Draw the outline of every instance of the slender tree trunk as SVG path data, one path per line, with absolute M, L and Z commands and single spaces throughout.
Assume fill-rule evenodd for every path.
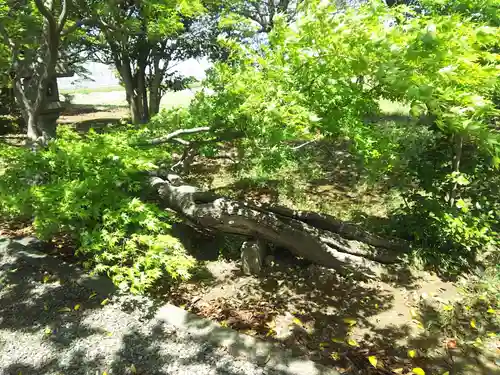
M 463 146 L 463 136 L 460 134 L 455 134 L 453 137 L 453 147 L 452 170 L 453 173 L 460 173 L 460 165 L 462 156 Z M 454 206 L 458 189 L 458 185 L 456 181 L 452 187 L 449 195 L 450 197 L 450 206 Z
M 150 115 L 153 116 L 159 113 L 160 107 L 161 95 L 160 90 L 161 92 L 161 75 L 159 72 L 155 72 L 149 89 L 150 91 L 149 100 L 150 98 L 150 106 L 149 104 L 150 111 Z
M 37 104 L 34 97 L 38 92 L 33 92 L 33 88 L 29 86 L 26 80 L 16 78 L 14 88 L 15 96 L 23 118 L 27 127 L 27 135 L 29 144 L 34 144 L 42 135 L 42 130 L 39 126 L 39 110 L 33 105 Z
M 160 107 L 160 100 L 159 88 L 157 87 L 152 87 L 154 86 L 150 87 L 149 106 L 150 115 L 151 117 L 159 113 Z
M 138 98 L 141 102 L 141 110 L 142 114 L 141 121 L 146 124 L 150 118 L 149 111 L 149 107 L 147 94 L 147 90 L 145 78 L 145 66 L 143 65 L 138 68 L 137 77 L 137 84 Z
M 131 120 L 133 124 L 139 124 L 141 121 L 141 114 L 140 107 L 138 102 L 138 98 L 133 87 L 129 88 L 131 89 L 126 90 L 127 92 L 128 102 L 131 116 Z M 127 84 L 124 85 L 127 86 Z
M 39 117 L 46 105 L 47 93 L 47 88 L 50 81 L 54 77 L 56 64 L 59 57 L 58 53 L 61 38 L 72 0 L 62 0 L 58 3 L 61 9 L 56 13 L 54 9 L 55 1 L 34 0 L 34 5 L 42 17 L 43 25 L 41 31 L 38 48 L 29 50 L 26 46 L 14 42 L 7 33 L 3 33 L 4 41 L 11 47 L 12 57 L 12 64 L 10 68 L 14 75 L 14 90 L 17 101 L 27 125 L 27 135 L 30 141 L 34 142 L 38 141 L 40 136 L 44 138 L 54 135 L 52 129 L 46 129 L 44 124 L 40 124 Z M 25 79 L 27 74 L 29 75 L 29 79 Z
M 28 139 L 32 142 L 36 141 L 39 137 L 40 135 L 37 128 L 37 119 L 35 115 L 33 114 L 28 114 L 27 121 L 27 133 Z

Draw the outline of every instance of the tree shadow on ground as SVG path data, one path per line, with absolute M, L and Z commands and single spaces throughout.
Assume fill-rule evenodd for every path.
M 75 122 L 74 121 L 73 125 L 75 129 L 78 133 L 84 134 L 88 133 L 91 128 L 98 133 L 105 133 L 115 129 L 119 126 L 123 124 L 122 119 L 116 118 L 99 118 L 97 119 L 92 119 Z
M 248 200 L 263 203 L 277 203 L 279 196 L 278 189 L 282 181 L 275 179 L 268 179 L 256 180 L 249 178 L 243 178 L 213 190 L 218 194 L 227 194 L 241 200 Z
M 172 223 L 172 235 L 176 237 L 182 244 L 187 253 L 195 258 L 198 262 L 210 261 L 220 259 L 235 260 L 240 258 L 240 250 L 241 246 L 248 238 L 241 235 L 234 235 L 211 231 L 181 222 Z
M 109 280 L 105 279 L 94 280 L 80 273 L 75 267 L 62 264 L 59 260 L 45 256 L 9 240 L 0 240 L 0 359 L 2 375 L 50 375 L 61 374 L 83 375 L 104 373 L 120 375 L 133 373 L 146 375 L 186 374 L 241 375 L 252 373 L 259 375 L 269 374 L 284 375 L 289 372 L 269 369 L 264 361 L 259 367 L 228 355 L 226 346 L 215 345 L 234 338 L 234 331 L 210 332 L 199 327 L 198 335 L 192 336 L 187 328 L 194 324 L 192 319 L 186 319 L 186 329 L 177 328 L 157 314 L 157 308 L 147 298 L 127 296 L 123 301 L 117 291 L 106 293 Z M 234 355 L 247 353 L 253 349 L 235 339 L 230 347 L 237 350 Z M 287 359 L 283 358 L 281 365 L 286 366 Z M 129 303 L 130 298 L 137 303 Z M 209 325 L 204 320 L 202 325 Z
M 291 349 L 296 356 L 306 356 L 326 365 L 346 365 L 344 357 L 338 361 L 332 359 L 332 353 L 349 351 L 349 357 L 353 357 L 353 351 L 347 343 L 354 325 L 370 330 L 376 328 L 370 318 L 379 313 L 392 307 L 393 297 L 390 293 L 352 278 L 346 279 L 328 270 L 292 259 L 291 255 L 289 260 L 276 259 L 276 264 L 260 278 L 241 286 L 239 293 L 231 298 L 222 298 L 205 306 L 194 307 L 193 311 L 212 318 L 239 330 L 248 331 Z M 401 328 L 384 334 L 387 340 L 395 340 L 406 336 L 408 332 Z M 242 277 L 240 273 L 235 273 L 234 278 Z
M 201 297 L 183 301 L 191 311 L 219 322 L 224 325 L 256 336 L 292 350 L 295 356 L 305 356 L 327 366 L 350 370 L 352 374 L 387 374 L 400 369 L 402 374 L 410 374 L 412 368 L 419 367 L 430 373 L 470 369 L 474 362 L 480 361 L 471 374 L 489 375 L 495 373 L 491 366 L 495 360 L 485 354 L 472 354 L 469 349 L 453 354 L 453 362 L 450 362 L 450 352 L 442 345 L 446 336 L 436 318 L 442 312 L 434 307 L 433 313 L 419 306 L 417 296 L 424 295 L 432 289 L 421 289 L 411 272 L 391 278 L 390 284 L 378 281 L 361 281 L 355 277 L 342 277 L 334 272 L 296 258 L 280 249 L 280 253 L 275 253 L 272 264 L 265 267 L 259 277 L 246 276 L 236 269 L 226 280 L 212 282 L 211 288 L 201 290 Z M 376 356 L 381 371 L 375 370 L 368 360 L 368 356 Z M 220 298 L 204 299 L 204 295 L 214 296 L 212 288 L 221 288 Z M 413 357 L 408 355 L 408 350 L 415 350 L 418 354 Z

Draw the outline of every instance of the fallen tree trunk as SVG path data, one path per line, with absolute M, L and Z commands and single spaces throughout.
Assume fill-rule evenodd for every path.
M 223 197 L 188 185 L 183 185 L 178 176 L 170 176 L 165 180 L 154 176 L 150 182 L 161 198 L 165 205 L 200 227 L 232 234 L 238 234 L 265 241 L 287 249 L 296 255 L 326 267 L 335 269 L 344 274 L 357 271 L 367 276 L 383 273 L 382 264 L 398 263 L 406 250 L 402 244 L 375 236 L 351 224 L 345 224 L 329 216 L 311 212 L 296 211 L 283 207 L 256 205 L 250 202 L 242 202 Z

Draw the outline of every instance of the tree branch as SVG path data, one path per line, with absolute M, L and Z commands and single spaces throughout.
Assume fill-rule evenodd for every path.
M 361 271 L 365 276 L 381 274 L 385 272 L 381 264 L 399 262 L 397 255 L 390 257 L 389 253 L 374 251 L 370 249 L 365 250 L 353 242 L 347 241 L 335 233 L 319 228 L 295 218 L 285 217 L 267 210 L 256 209 L 251 203 L 232 200 L 210 192 L 202 191 L 194 186 L 184 185 L 179 181 L 172 183 L 164 181 L 157 177 L 150 179 L 151 186 L 155 188 L 167 207 L 174 210 L 196 225 L 204 228 L 261 239 L 272 243 L 279 247 L 284 247 L 296 255 L 326 267 L 337 269 L 341 273 Z
M 163 137 L 156 138 L 148 141 L 143 144 L 148 145 L 157 145 L 169 142 L 171 140 L 185 134 L 193 134 L 197 133 L 208 132 L 210 129 L 210 127 L 197 127 L 199 128 L 180 129 L 173 132 Z
M 61 33 L 64 26 L 65 25 L 68 14 L 68 1 L 71 1 L 69 0 L 61 0 L 62 5 L 62 9 L 60 14 L 59 17 L 57 25 L 57 32 L 60 33 Z
M 17 76 L 14 78 L 14 92 L 18 101 L 19 105 L 23 106 L 21 108 L 29 111 L 32 107 L 31 103 L 27 98 L 25 90 L 23 86 L 22 78 L 21 78 Z
M 54 31 L 52 32 L 57 31 L 57 24 L 55 19 L 53 15 L 46 7 L 43 2 L 43 0 L 35 0 L 35 4 L 37 8 L 39 11 L 47 21 L 51 30 Z
M 172 141 L 174 141 L 181 144 L 185 146 L 187 146 L 191 145 L 191 142 L 185 140 L 180 138 L 172 138 Z
M 298 150 L 312 143 L 316 142 L 316 139 L 315 139 L 308 141 L 292 148 L 294 150 Z

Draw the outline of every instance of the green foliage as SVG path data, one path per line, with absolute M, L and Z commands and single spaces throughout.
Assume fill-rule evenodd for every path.
M 478 150 L 476 146 L 470 143 L 464 145 L 461 168 L 460 172 L 451 172 L 451 162 L 449 158 L 449 146 L 446 139 L 438 139 L 426 146 L 424 155 L 416 153 L 400 176 L 412 183 L 403 183 L 404 190 L 402 192 L 405 203 L 395 214 L 396 230 L 400 236 L 411 239 L 425 250 L 417 251 L 417 256 L 428 266 L 438 266 L 443 271 L 455 273 L 464 268 L 468 268 L 478 261 L 488 261 L 487 255 L 491 252 L 498 252 L 500 227 L 500 195 L 498 170 L 492 167 L 492 156 Z M 450 199 L 450 186 L 455 186 L 458 193 L 455 199 Z
M 220 38 L 221 43 L 231 52 L 227 62 L 215 64 L 205 83 L 208 89 L 200 93 L 187 110 L 163 115 L 172 119 L 181 127 L 209 126 L 216 132 L 232 129 L 245 135 L 237 144 L 242 167 L 252 174 L 272 174 L 301 157 L 296 151 L 297 142 L 318 141 L 329 138 L 340 139 L 349 144 L 360 159 L 372 181 L 393 181 L 406 200 L 399 234 L 419 240 L 421 245 L 444 249 L 454 248 L 461 264 L 495 240 L 498 232 L 498 195 L 493 187 L 500 159 L 500 135 L 495 124 L 500 114 L 495 104 L 500 74 L 500 58 L 497 48 L 500 32 L 488 16 L 471 18 L 457 10 L 421 12 L 420 8 L 403 6 L 391 7 L 375 1 L 356 9 L 339 12 L 325 2 L 312 1 L 307 3 L 295 24 L 290 26 L 282 19 L 276 18 L 267 44 L 255 48 L 228 38 Z M 399 103 L 409 109 L 406 121 L 383 119 L 379 104 L 381 100 Z
M 294 28 L 288 27 L 284 22 L 276 24 L 270 36 L 270 44 L 258 52 L 228 40 L 223 43 L 234 49 L 230 62 L 216 65 L 206 83 L 215 93 L 210 95 L 201 94 L 191 109 L 191 115 L 197 123 L 241 129 L 249 136 L 244 149 L 272 151 L 290 139 L 335 136 L 347 137 L 367 159 L 379 158 L 384 152 L 389 159 L 395 160 L 397 143 L 386 137 L 376 124 L 366 123 L 366 116 L 377 111 L 379 97 L 410 104 L 412 116 L 417 119 L 425 115 L 433 118 L 439 132 L 446 134 L 462 134 L 494 153 L 498 152 L 498 134 L 492 133 L 489 126 L 491 117 L 498 114 L 491 99 L 500 71 L 497 66 L 498 55 L 487 49 L 495 44 L 499 36 L 498 29 L 464 20 L 458 17 L 434 16 L 406 17 L 412 10 L 400 7 L 391 9 L 375 3 L 368 7 L 331 16 L 332 8 L 312 4 Z
M 5 151 L 6 168 L 0 208 L 5 215 L 33 217 L 37 233 L 46 239 L 58 234 L 71 234 L 91 267 L 110 274 L 118 283 L 138 291 L 152 284 L 164 271 L 173 277 L 185 275 L 191 261 L 168 234 L 170 217 L 138 198 L 146 188 L 143 177 L 160 159 L 169 160 L 169 155 L 134 148 L 130 142 L 144 136 L 152 138 L 179 128 L 210 126 L 213 143 L 205 142 L 199 152 L 211 157 L 228 144 L 218 140 L 233 133 L 232 144 L 237 150 L 240 177 L 259 182 L 282 179 L 280 195 L 306 190 L 295 179 L 309 161 L 299 149 L 304 143 L 348 144 L 371 182 L 388 184 L 398 189 L 406 204 L 397 213 L 399 235 L 415 240 L 424 248 L 430 248 L 436 262 L 449 262 L 451 268 L 466 264 L 489 246 L 498 245 L 500 140 L 498 100 L 500 69 L 498 14 L 498 0 L 423 1 L 419 6 L 387 6 L 380 0 L 340 12 L 329 2 L 314 0 L 303 2 L 299 13 L 272 16 L 272 24 L 261 25 L 268 33 L 259 46 L 222 34 L 219 41 L 228 58 L 214 65 L 205 82 L 205 86 L 188 108 L 164 112 L 143 129 L 101 135 L 89 132 L 84 141 L 75 134 L 64 130 L 60 138 L 38 153 Z M 86 47 L 98 48 L 108 59 L 117 63 L 131 100 L 139 107 L 146 88 L 134 89 L 142 80 L 148 84 L 154 79 L 145 72 L 165 74 L 162 64 L 174 60 L 167 47 L 185 31 L 194 18 L 204 11 L 203 3 L 145 1 L 137 8 L 117 8 L 110 2 L 89 0 L 81 13 L 93 19 L 97 24 L 85 36 Z M 219 26 L 230 29 L 245 23 L 243 19 L 223 11 Z M 11 33 L 20 32 L 31 46 L 30 35 L 15 18 L 5 24 Z M 400 114 L 392 118 L 381 112 L 381 102 L 401 105 Z M 316 173 L 316 164 L 302 175 L 311 177 Z M 206 134 L 192 134 L 191 140 L 201 140 Z M 9 54 L 8 49 L 0 48 L 0 59 Z M 7 18 L 6 7 L 0 7 L 0 17 Z M 32 8 L 30 19 L 39 20 L 39 15 Z M 199 49 L 184 41 L 190 51 Z M 148 116 L 133 116 L 136 122 Z M 439 247 L 448 257 L 434 251 Z M 298 21 L 288 24 L 293 15 Z M 170 253 L 159 250 L 168 246 Z
M 428 12 L 430 11 L 439 14 L 459 14 L 463 16 L 472 18 L 473 20 L 486 22 L 494 26 L 500 26 L 500 1 L 496 0 L 420 0 L 422 7 Z
M 160 160 L 168 160 L 169 156 L 167 152 L 149 151 L 135 148 L 130 145 L 141 135 L 137 130 L 118 131 L 108 134 L 98 134 L 91 130 L 86 136 L 82 137 L 73 131 L 62 127 L 56 140 L 50 143 L 48 147 L 35 154 L 27 150 L 12 148 L 3 148 L 1 158 L 6 168 L 0 183 L 0 211 L 4 217 L 19 218 L 33 218 L 33 223 L 37 236 L 46 240 L 62 235 L 69 236 L 77 244 L 77 253 L 83 257 L 85 265 L 97 272 L 106 273 L 121 287 L 136 292 L 141 292 L 150 287 L 160 278 L 184 279 L 189 276 L 188 270 L 193 264 L 193 260 L 185 254 L 181 245 L 170 233 L 170 224 L 175 218 L 145 200 L 137 198 L 147 192 L 146 172 L 156 169 L 155 163 Z

